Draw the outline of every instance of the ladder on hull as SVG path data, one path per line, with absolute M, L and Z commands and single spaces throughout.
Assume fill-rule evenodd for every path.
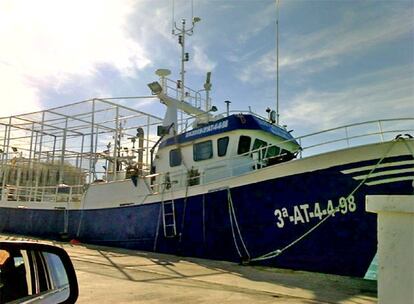
M 176 236 L 177 234 L 175 215 L 175 209 L 174 200 L 171 200 L 167 201 L 162 201 L 162 210 L 163 226 L 164 236 L 167 238 L 172 238 Z

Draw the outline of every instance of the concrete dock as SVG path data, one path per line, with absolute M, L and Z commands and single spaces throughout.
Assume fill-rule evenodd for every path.
M 84 244 L 74 245 L 65 243 L 39 240 L 32 238 L 0 234 L 0 240 L 20 240 L 50 243 L 63 248 L 69 253 L 76 270 L 80 292 L 78 303 L 238 303 L 351 303 L 356 304 L 377 303 L 377 286 L 376 281 L 369 281 L 361 279 L 314 273 L 253 266 L 243 266 L 228 262 L 183 257 Z

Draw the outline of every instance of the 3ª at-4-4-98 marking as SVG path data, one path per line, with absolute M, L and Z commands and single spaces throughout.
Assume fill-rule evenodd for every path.
M 285 226 L 285 222 L 289 221 L 295 225 L 300 223 L 302 224 L 309 223 L 311 219 L 316 218 L 320 220 L 324 217 L 328 215 L 334 216 L 338 211 L 342 214 L 346 214 L 349 212 L 356 212 L 356 205 L 354 196 L 351 195 L 346 198 L 344 197 L 340 197 L 335 208 L 332 200 L 328 200 L 325 208 L 321 208 L 321 204 L 318 202 L 311 204 L 302 204 L 293 206 L 293 212 L 290 214 L 287 208 L 275 209 L 274 214 L 277 220 L 276 224 L 278 228 L 282 228 Z

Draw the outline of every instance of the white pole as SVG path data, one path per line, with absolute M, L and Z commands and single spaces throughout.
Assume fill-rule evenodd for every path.
M 276 6 L 277 11 L 276 20 L 276 74 L 277 72 L 276 79 L 276 122 L 278 126 L 279 124 L 279 0 L 276 0 Z
M 181 73 L 180 71 L 181 77 L 181 101 L 184 101 L 185 90 L 184 86 L 185 86 L 184 82 L 185 66 L 184 68 L 185 56 L 185 37 L 186 33 L 185 28 L 185 19 L 182 19 L 182 28 L 181 33 L 182 37 L 181 44 L 182 49 L 181 56 Z

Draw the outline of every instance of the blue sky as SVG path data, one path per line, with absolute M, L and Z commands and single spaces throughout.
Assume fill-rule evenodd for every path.
M 179 79 L 178 71 L 180 51 L 175 37 L 171 35 L 172 0 L 59 1 L 43 0 L 36 1 L 0 0 L 0 92 L 2 97 L 0 117 L 64 104 L 94 97 L 149 95 L 146 84 L 157 79 L 153 72 L 158 68 L 167 68 L 173 71 L 172 78 Z M 280 0 L 280 94 L 281 122 L 294 129 L 297 135 L 342 124 L 374 119 L 402 117 L 414 117 L 414 1 L 320 1 Z M 224 100 L 232 100 L 232 109 L 246 109 L 250 105 L 254 111 L 264 115 L 266 107 L 275 107 L 275 44 L 276 1 L 272 0 L 194 0 L 194 15 L 200 16 L 202 21 L 196 25 L 195 34 L 187 40 L 190 59 L 187 69 L 188 86 L 201 90 L 206 71 L 212 71 L 213 103 L 224 111 Z M 175 19 L 191 18 L 191 1 L 175 0 Z M 164 108 L 154 101 L 139 105 L 129 100 L 127 105 L 160 115 Z

